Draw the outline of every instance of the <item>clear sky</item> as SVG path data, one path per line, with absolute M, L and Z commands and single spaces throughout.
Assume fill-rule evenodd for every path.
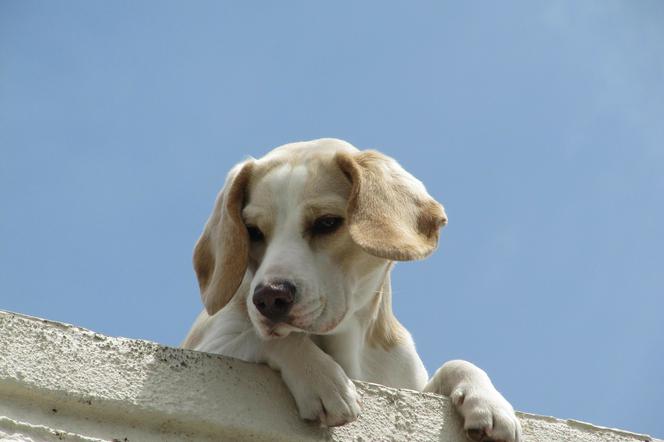
M 664 1 L 357 2 L 45 1 L 0 1 L 0 308 L 72 323 L 104 333 L 179 345 L 201 305 L 191 264 L 192 249 L 229 167 L 249 155 L 256 157 L 285 142 L 322 137 L 341 137 L 361 148 L 376 148 L 396 158 L 445 206 L 450 219 L 436 254 L 426 261 L 398 264 L 393 274 L 395 313 L 411 332 L 430 372 L 450 358 L 465 358 L 486 369 L 498 387 L 518 410 L 583 420 L 664 437 L 664 52 Z

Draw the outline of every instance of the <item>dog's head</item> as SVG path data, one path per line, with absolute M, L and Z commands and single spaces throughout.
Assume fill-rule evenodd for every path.
M 226 305 L 238 290 L 243 280 L 248 287 L 246 306 L 250 318 L 260 336 L 267 339 L 282 337 L 293 331 L 321 334 L 333 333 L 349 317 L 369 302 L 377 289 L 374 283 L 384 276 L 391 261 L 420 259 L 429 255 L 436 247 L 440 229 L 447 221 L 443 207 L 429 196 L 424 186 L 392 159 L 375 151 L 359 151 L 348 143 L 333 138 L 283 145 L 259 160 L 251 159 L 234 167 L 218 197 L 212 213 L 194 250 L 194 264 L 206 310 L 211 315 Z

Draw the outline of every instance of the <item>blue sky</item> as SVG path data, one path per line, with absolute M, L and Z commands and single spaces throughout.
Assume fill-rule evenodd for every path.
M 259 156 L 281 143 L 328 136 L 346 139 L 361 148 L 375 148 L 395 157 L 444 204 L 450 219 L 436 254 L 426 261 L 398 264 L 393 275 L 395 312 L 413 335 L 430 372 L 450 358 L 466 358 L 485 368 L 517 409 L 664 436 L 664 273 L 663 268 L 664 222 L 664 3 L 658 1 L 360 2 L 127 2 L 41 2 L 4 0 L 0 10 L 0 308 L 76 324 L 104 333 L 178 345 L 201 307 L 190 254 L 228 169 L 248 155 Z

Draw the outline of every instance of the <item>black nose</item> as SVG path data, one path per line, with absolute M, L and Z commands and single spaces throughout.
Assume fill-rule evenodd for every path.
M 274 281 L 266 284 L 259 284 L 255 289 L 253 296 L 253 302 L 259 312 L 264 316 L 274 322 L 279 322 L 286 319 L 294 303 L 296 288 L 290 281 Z

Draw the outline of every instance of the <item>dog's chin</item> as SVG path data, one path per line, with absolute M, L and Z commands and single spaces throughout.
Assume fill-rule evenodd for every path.
M 333 333 L 339 322 L 318 324 L 308 324 L 308 325 L 285 323 L 272 323 L 269 321 L 263 321 L 259 320 L 254 322 L 254 326 L 260 338 L 264 340 L 273 340 L 282 339 L 293 333 L 302 333 L 316 335 L 323 335 Z

